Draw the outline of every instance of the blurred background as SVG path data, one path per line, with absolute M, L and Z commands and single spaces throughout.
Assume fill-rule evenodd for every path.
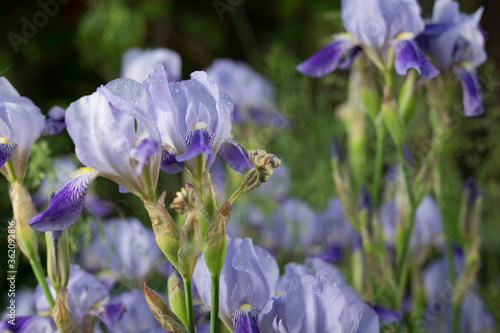
M 342 143 L 346 133 L 335 111 L 346 98 L 348 71 L 335 73 L 320 79 L 307 78 L 297 72 L 295 66 L 331 40 L 331 34 L 343 31 L 339 10 L 341 1 L 316 0 L 312 1 L 286 0 L 274 1 L 252 0 L 189 0 L 179 1 L 157 0 L 140 1 L 114 0 L 103 1 L 95 0 L 47 0 L 35 1 L 22 0 L 18 1 L 2 1 L 0 15 L 0 75 L 6 76 L 22 95 L 31 98 L 45 113 L 54 105 L 66 107 L 81 96 L 91 94 L 98 86 L 118 77 L 122 52 L 131 47 L 166 47 L 177 51 L 182 57 L 183 78 L 187 79 L 192 71 L 204 69 L 217 57 L 244 60 L 272 81 L 276 91 L 277 107 L 290 122 L 290 127 L 278 132 L 257 132 L 259 146 L 246 146 L 247 149 L 262 148 L 277 154 L 288 164 L 292 179 L 291 193 L 318 209 L 323 209 L 334 192 L 330 166 L 330 143 L 333 136 Z M 500 45 L 499 24 L 500 4 L 499 0 L 460 0 L 461 11 L 472 14 L 480 5 L 485 7 L 482 26 L 487 32 L 487 49 L 490 59 L 478 70 L 484 96 L 485 116 L 463 120 L 454 131 L 448 158 L 454 160 L 451 180 L 456 181 L 458 203 L 462 181 L 469 177 L 476 177 L 484 193 L 483 232 L 483 264 L 480 276 L 483 292 L 490 309 L 500 308 L 500 227 L 500 137 L 498 130 L 500 123 Z M 74 149 L 67 133 L 51 137 L 41 137 L 34 149 L 27 184 L 33 191 L 50 166 L 52 157 L 72 153 Z M 99 179 L 96 189 L 100 196 L 121 206 L 124 215 L 135 215 L 145 220 L 146 214 L 137 198 L 116 195 L 116 187 L 104 179 Z M 12 216 L 6 179 L 0 178 L 0 222 L 4 223 Z M 416 145 L 431 133 L 418 116 L 413 125 L 412 145 Z M 167 188 L 171 197 L 182 184 L 181 177 L 170 176 L 160 179 L 160 187 Z M 420 0 L 425 17 L 431 14 L 433 0 Z M 456 100 L 461 101 L 461 88 L 456 84 Z M 394 162 L 395 157 L 387 155 L 386 166 Z M 366 135 L 374 137 L 373 129 L 369 128 Z M 373 155 L 375 147 L 369 146 L 368 153 Z M 6 247 L 2 238 L 1 247 Z

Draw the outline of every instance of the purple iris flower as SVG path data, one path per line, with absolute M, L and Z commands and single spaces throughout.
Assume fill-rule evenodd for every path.
M 119 321 L 122 315 L 126 310 L 122 303 L 115 303 L 109 302 L 109 290 L 103 283 L 90 274 L 82 270 L 77 265 L 70 265 L 70 275 L 67 286 L 68 294 L 68 302 L 69 310 L 75 323 L 81 327 L 88 325 L 89 317 L 97 317 L 110 329 Z M 51 310 L 42 291 L 39 285 L 37 286 L 35 295 L 36 309 L 42 313 Z M 55 291 L 49 282 L 49 288 L 55 300 L 56 297 Z
M 166 48 L 144 49 L 133 47 L 123 53 L 122 58 L 122 63 L 120 73 L 120 77 L 125 78 L 129 78 L 142 83 L 148 76 L 159 64 L 163 65 L 168 76 L 169 82 L 178 81 L 181 79 L 181 67 L 182 63 L 180 55 L 175 51 Z
M 425 270 L 423 276 L 424 288 L 427 301 L 427 308 L 425 309 L 421 323 L 421 328 L 430 333 L 447 332 L 452 331 L 452 300 L 454 293 L 449 277 L 449 270 L 447 262 L 442 258 L 431 263 Z M 494 320 L 492 315 L 488 310 L 481 297 L 473 287 L 467 294 L 463 300 L 460 307 L 459 328 L 459 333 L 478 333 L 483 332 L 494 327 Z M 460 265 L 456 265 L 457 273 L 460 273 Z M 464 260 L 459 257 L 455 256 L 455 261 Z
M 465 115 L 469 117 L 481 115 L 484 111 L 480 84 L 476 72 L 476 68 L 486 61 L 487 57 L 485 49 L 485 36 L 479 25 L 483 11 L 482 6 L 474 14 L 468 15 L 460 12 L 458 3 L 451 0 L 437 0 L 434 4 L 432 19 L 426 26 L 425 30 L 418 38 L 419 43 L 424 50 L 433 57 L 438 67 L 444 70 L 452 69 L 463 86 L 463 100 Z
M 126 291 L 112 297 L 111 301 L 116 304 L 123 304 L 127 310 L 123 315 L 121 319 L 113 328 L 113 333 L 154 333 L 167 332 L 160 325 L 151 311 L 145 299 L 142 291 L 138 290 L 134 290 L 130 291 Z
M 57 328 L 52 318 L 48 316 L 33 315 L 31 316 L 17 316 L 14 321 L 9 322 L 10 319 L 5 319 L 0 322 L 0 332 L 13 333 L 42 333 L 55 332 Z
M 154 200 L 159 171 L 161 149 L 159 132 L 156 125 L 153 105 L 149 94 L 142 85 L 132 79 L 117 79 L 100 88 L 92 95 L 83 97 L 70 105 L 66 113 L 67 130 L 75 145 L 75 151 L 78 158 L 86 167 L 77 171 L 74 178 L 61 188 L 59 192 L 52 197 L 47 209 L 27 222 L 37 231 L 60 231 L 74 224 L 81 214 L 88 189 L 97 176 L 106 177 L 139 197 Z
M 5 77 L 0 77 L 0 173 L 11 179 L 18 179 L 22 181 L 24 179 L 28 165 L 28 161 L 33 144 L 38 139 L 41 134 L 45 124 L 45 118 L 38 107 L 29 99 L 21 96 L 18 92 Z M 11 158 L 12 167 L 8 169 L 4 164 Z
M 279 276 L 279 268 L 276 261 L 269 252 L 258 246 L 254 246 L 250 238 L 242 239 L 237 238 L 229 241 L 225 260 L 220 279 L 220 315 L 222 320 L 231 327 L 231 321 L 235 333 L 251 332 L 255 333 L 259 332 L 257 319 L 260 311 L 275 293 L 276 283 Z M 210 274 L 202 256 L 196 266 L 193 278 L 193 282 L 204 304 L 210 305 Z
M 53 106 L 48 113 L 49 118 L 45 121 L 45 125 L 41 135 L 55 135 L 59 133 L 64 130 L 66 126 L 65 119 L 65 114 L 66 110 L 59 106 Z
M 303 275 L 296 278 L 285 293 L 272 297 L 259 314 L 259 328 L 261 332 L 291 333 L 308 332 L 371 332 L 375 333 L 380 331 L 378 317 L 372 309 L 362 301 L 361 296 L 352 288 L 346 285 L 337 284 L 325 275 L 314 276 L 310 275 Z
M 89 246 L 86 246 L 81 252 L 81 262 L 88 269 L 92 271 L 100 271 L 104 270 L 113 272 L 115 276 L 121 277 L 125 280 L 130 280 L 135 279 L 140 281 L 145 275 L 149 273 L 156 263 L 156 261 L 162 259 L 161 251 L 156 243 L 154 235 L 151 229 L 147 228 L 137 219 L 112 219 L 105 222 L 103 234 L 97 233 Z
M 297 70 L 306 75 L 316 77 L 324 76 L 338 68 L 343 69 L 349 67 L 361 50 L 365 51 L 379 68 L 390 68 L 392 65 L 391 48 L 394 52 L 394 66 L 397 73 L 404 76 L 410 68 L 416 69 L 422 78 L 432 78 L 438 75 L 438 71 L 429 63 L 414 40 L 424 29 L 424 23 L 420 15 L 421 9 L 416 0 L 342 0 L 341 7 L 343 24 L 348 33 L 336 36 L 333 42 L 329 44 L 302 63 L 297 66 Z
M 216 59 L 209 68 L 206 69 L 209 80 L 216 82 L 219 88 L 231 97 L 235 105 L 233 117 L 236 123 L 243 123 L 250 120 L 260 125 L 272 125 L 276 127 L 281 127 L 286 126 L 287 122 L 285 118 L 275 109 L 275 101 L 274 90 L 270 82 L 257 73 L 254 69 L 244 62 L 227 59 Z
M 233 118 L 233 104 L 229 96 L 220 91 L 216 83 L 209 81 L 206 73 L 202 71 L 191 73 L 191 80 L 168 83 L 167 74 L 163 66 L 159 65 L 144 83 L 151 95 L 157 112 L 158 124 L 164 146 L 161 168 L 168 173 L 176 173 L 181 171 L 186 163 L 186 167 L 192 174 L 196 174 L 198 164 L 195 157 L 205 153 L 206 159 L 206 168 L 210 169 L 217 153 L 235 170 L 242 173 L 251 166 L 247 152 L 235 141 L 230 138 Z

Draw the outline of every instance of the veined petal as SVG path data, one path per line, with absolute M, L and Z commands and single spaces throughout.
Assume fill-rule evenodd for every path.
M 2 167 L 12 155 L 14 152 L 17 146 L 17 144 L 10 142 L 6 139 L 2 137 L 0 137 L 0 167 Z
M 207 166 L 209 168 L 213 162 L 215 155 L 211 148 L 212 146 L 213 139 L 209 132 L 205 129 L 197 129 L 190 131 L 187 135 L 186 141 L 187 145 L 186 150 L 183 154 L 175 156 L 178 162 L 183 162 L 204 153 L 206 154 L 208 159 Z
M 395 70 L 400 75 L 405 75 L 408 69 L 412 68 L 416 69 L 420 76 L 428 79 L 437 76 L 439 73 L 419 49 L 415 41 L 407 39 L 403 39 L 399 40 L 397 39 L 392 42 L 395 52 Z
M 339 38 L 321 49 L 309 58 L 296 67 L 298 71 L 305 75 L 313 77 L 321 77 L 337 69 L 343 58 L 346 58 L 347 62 L 342 64 L 345 68 L 352 60 L 348 60 L 351 50 L 355 48 L 357 43 L 353 39 Z M 351 57 L 355 56 L 357 53 L 351 56 Z
M 161 163 L 160 167 L 161 169 L 169 174 L 175 174 L 181 172 L 184 168 L 184 163 L 182 162 L 178 162 L 176 159 L 176 153 L 175 151 L 169 152 L 167 149 L 163 148 L 162 151 Z
M 242 305 L 239 310 L 233 311 L 232 318 L 233 328 L 235 333 L 260 333 L 258 326 L 258 311 L 252 308 L 249 304 Z
M 251 169 L 252 167 L 247 151 L 242 147 L 233 139 L 227 139 L 221 146 L 218 153 L 230 166 L 233 169 L 243 174 L 245 169 Z
M 148 164 L 147 159 L 151 156 L 155 154 L 159 147 L 159 143 L 151 138 L 144 138 L 138 145 L 132 149 L 130 153 L 130 157 L 138 161 L 135 171 L 137 175 L 141 174 L 143 166 Z
M 53 196 L 47 209 L 29 220 L 28 223 L 34 230 L 41 231 L 61 231 L 66 229 L 76 222 L 82 211 L 85 198 L 89 187 L 98 175 L 98 172 L 94 169 L 86 167 L 76 171 L 73 179 L 61 188 L 59 192 Z
M 484 112 L 484 108 L 482 102 L 482 93 L 480 84 L 475 69 L 467 69 L 462 67 L 456 66 L 454 68 L 454 72 L 457 77 L 460 81 L 462 85 L 463 91 L 463 98 L 464 112 L 467 117 L 472 117 L 482 115 Z

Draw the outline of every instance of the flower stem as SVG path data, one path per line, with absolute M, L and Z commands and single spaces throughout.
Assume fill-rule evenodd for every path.
M 40 263 L 40 259 L 36 260 L 30 258 L 30 264 L 35 275 L 36 279 L 42 290 L 44 294 L 51 309 L 53 309 L 55 304 L 54 300 L 51 293 L 45 278 L 45 274 L 43 272 L 42 267 Z
M 186 313 L 187 317 L 188 327 L 190 333 L 195 333 L 194 313 L 193 310 L 192 288 L 191 278 L 183 277 L 186 305 Z
M 219 289 L 220 275 L 211 275 L 211 303 L 210 326 L 210 333 L 219 333 L 219 319 L 218 315 L 219 311 Z
M 384 125 L 382 121 L 378 121 L 376 124 L 376 134 L 377 138 L 376 155 L 374 171 L 373 180 L 373 184 L 372 193 L 373 203 L 374 207 L 377 207 L 379 198 L 380 186 L 383 168 L 383 155 L 385 143 L 386 134 L 386 130 Z

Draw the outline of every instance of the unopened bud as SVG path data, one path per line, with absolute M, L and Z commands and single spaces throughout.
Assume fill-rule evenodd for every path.
M 256 149 L 249 151 L 249 157 L 255 169 L 258 173 L 262 183 L 266 182 L 273 173 L 274 169 L 281 165 L 281 161 L 276 155 L 270 154 L 263 150 Z
M 203 194 L 203 204 L 209 216 L 213 216 L 213 215 L 219 206 L 218 200 L 212 180 L 212 176 L 210 172 L 204 172 L 202 176 L 202 182 L 201 186 L 202 186 L 201 190 Z M 204 235 L 202 232 L 202 236 Z M 201 222 L 200 225 L 201 228 Z
M 398 99 L 398 104 L 402 114 L 405 124 L 409 124 L 413 117 L 415 113 L 417 104 L 417 93 L 415 90 L 415 81 L 417 77 L 417 73 L 416 70 L 410 69 L 406 77 L 406 79 L 400 91 Z
M 472 178 L 468 178 L 465 183 L 463 189 L 460 217 L 460 224 L 461 232 L 466 242 L 468 242 L 478 236 L 480 232 L 481 214 L 482 201 L 481 192 L 474 179 Z
M 79 333 L 80 329 L 73 319 L 69 310 L 68 301 L 68 291 L 64 288 L 58 291 L 55 304 L 52 315 L 58 329 L 62 333 Z
M 61 231 L 49 231 L 45 233 L 47 249 L 47 267 L 49 280 L 57 293 L 61 289 L 66 287 L 68 283 L 70 270 L 68 242 L 68 229 Z
M 169 261 L 178 269 L 178 255 L 180 240 L 180 234 L 179 229 L 175 222 L 165 208 L 164 202 L 166 195 L 166 190 L 160 197 L 158 202 L 154 202 L 146 200 L 143 200 L 144 205 L 149 215 L 157 244 Z
M 30 195 L 25 186 L 18 181 L 16 181 L 11 184 L 9 192 L 10 198 L 12 205 L 14 216 L 13 218 L 16 223 L 16 240 L 22 252 L 31 260 L 39 261 L 38 250 L 38 245 L 35 231 L 28 225 L 28 221 L 37 214 L 37 212 L 33 203 Z
M 153 290 L 148 287 L 144 283 L 144 295 L 149 307 L 156 318 L 163 328 L 170 332 L 181 333 L 189 333 L 188 329 L 187 329 L 179 319 L 169 308 L 160 296 Z
M 188 213 L 180 235 L 180 240 L 178 254 L 178 261 L 179 265 L 178 270 L 181 275 L 184 279 L 191 279 L 200 253 L 200 228 L 195 215 L 195 209 L 191 209 Z
M 227 248 L 227 240 L 226 227 L 231 215 L 231 205 L 227 201 L 216 211 L 210 222 L 207 232 L 205 242 L 204 251 L 203 251 L 206 264 L 212 276 L 216 276 L 219 275 L 223 267 Z
M 381 108 L 382 112 L 383 121 L 395 144 L 400 146 L 403 142 L 404 136 L 404 128 L 402 120 L 398 112 L 396 104 L 391 97 L 387 97 L 384 101 Z M 389 89 L 386 89 L 385 95 L 391 96 Z
M 179 276 L 177 272 L 175 272 L 168 278 L 168 297 L 170 306 L 172 310 L 175 314 L 184 324 L 187 328 L 188 324 L 186 311 L 185 296 L 184 291 L 182 287 L 182 280 Z

